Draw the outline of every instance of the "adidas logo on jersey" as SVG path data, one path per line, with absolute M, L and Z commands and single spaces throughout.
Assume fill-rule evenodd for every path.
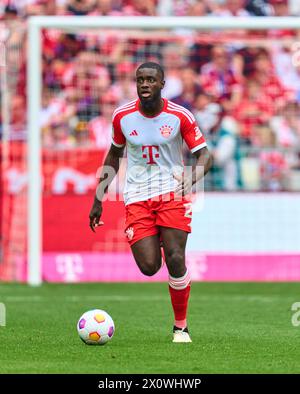
M 128 135 L 133 136 L 138 136 L 138 134 L 136 130 L 134 130 Z

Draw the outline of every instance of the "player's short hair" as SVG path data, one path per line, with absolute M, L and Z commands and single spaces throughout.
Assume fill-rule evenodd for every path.
M 140 70 L 141 69 L 146 68 L 150 68 L 155 69 L 160 72 L 163 81 L 164 79 L 164 71 L 160 64 L 153 62 L 144 62 L 146 63 L 142 63 L 137 69 L 136 72 Z

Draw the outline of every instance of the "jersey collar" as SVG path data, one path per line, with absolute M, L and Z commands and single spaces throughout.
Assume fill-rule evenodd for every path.
M 164 98 L 162 98 L 164 102 L 162 109 L 159 113 L 153 116 L 151 116 L 147 115 L 140 111 L 140 99 L 137 99 L 136 106 L 136 108 L 141 115 L 147 118 L 154 118 L 158 116 L 163 112 L 164 112 L 167 107 L 168 103 L 168 100 Z

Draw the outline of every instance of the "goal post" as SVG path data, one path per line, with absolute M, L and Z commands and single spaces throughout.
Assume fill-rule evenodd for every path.
M 94 29 L 101 30 L 111 29 L 144 30 L 153 31 L 157 29 L 162 30 L 185 29 L 215 31 L 245 29 L 249 30 L 286 29 L 300 29 L 300 18 L 294 17 L 256 17 L 242 18 L 232 17 L 228 18 L 220 17 L 102 17 L 48 16 L 41 17 L 30 17 L 28 21 L 27 74 L 27 98 L 28 106 L 27 110 L 28 132 L 28 219 L 28 283 L 35 286 L 40 285 L 42 281 L 41 259 L 42 249 L 42 223 L 41 190 L 42 186 L 41 173 L 41 142 L 39 118 L 41 103 L 42 81 L 42 66 L 41 29 L 59 29 L 66 32 L 75 32 Z
M 42 85 L 41 48 L 40 28 L 39 21 L 29 20 L 27 58 L 28 65 L 27 72 L 27 88 L 28 112 L 27 116 L 28 128 L 28 209 L 28 252 L 27 275 L 29 284 L 36 287 L 42 283 L 42 275 L 41 271 L 42 267 L 41 261 L 42 249 L 42 220 L 41 191 L 42 186 L 41 147 L 40 126 L 39 122 Z

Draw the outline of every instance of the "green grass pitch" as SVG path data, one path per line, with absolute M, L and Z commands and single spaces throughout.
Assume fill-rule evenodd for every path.
M 6 305 L 6 327 L 0 327 L 0 373 L 95 373 L 99 374 L 118 373 L 196 373 L 300 373 L 300 326 L 296 327 L 292 325 L 292 304 L 300 300 L 300 283 L 193 283 L 189 308 L 189 326 L 193 342 L 189 344 L 173 344 L 171 331 L 173 318 L 168 291 L 167 283 L 119 284 L 99 284 L 58 285 L 46 284 L 39 288 L 30 288 L 24 285 L 4 284 L 0 285 L 0 301 Z M 94 308 L 104 309 L 113 317 L 116 328 L 113 340 L 104 346 L 87 346 L 78 338 L 75 324 L 83 312 Z

